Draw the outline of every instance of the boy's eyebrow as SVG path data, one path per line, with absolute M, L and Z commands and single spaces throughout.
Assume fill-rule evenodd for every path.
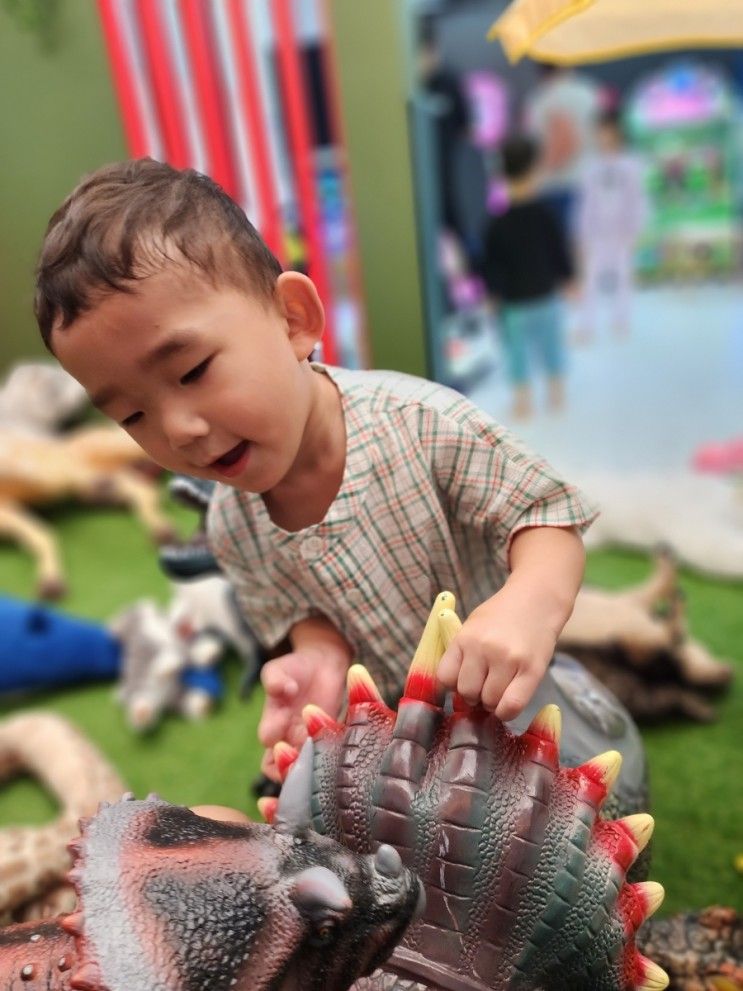
M 185 349 L 192 343 L 195 335 L 189 328 L 175 332 L 165 340 L 160 343 L 138 360 L 137 364 L 142 370 L 146 370 Z

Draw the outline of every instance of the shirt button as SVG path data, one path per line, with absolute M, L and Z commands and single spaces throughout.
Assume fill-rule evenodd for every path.
M 347 600 L 352 603 L 358 603 L 362 600 L 363 596 L 362 590 L 355 586 L 348 589 L 346 595 Z
M 325 551 L 325 541 L 321 538 L 317 536 L 309 536 L 302 541 L 300 553 L 305 561 L 312 561 L 318 559 Z

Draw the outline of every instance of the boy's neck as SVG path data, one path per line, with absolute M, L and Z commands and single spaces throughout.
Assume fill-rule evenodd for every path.
M 327 375 L 314 371 L 308 365 L 308 374 L 312 376 L 311 383 L 312 397 L 311 406 L 298 456 L 288 474 L 280 483 L 262 497 L 272 521 L 287 531 L 296 531 L 320 522 L 324 519 L 342 484 L 346 457 L 346 431 L 341 397 L 335 385 Z

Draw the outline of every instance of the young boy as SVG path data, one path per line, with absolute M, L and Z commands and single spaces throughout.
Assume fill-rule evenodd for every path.
M 506 361 L 508 377 L 513 390 L 513 416 L 526 419 L 532 412 L 531 367 L 535 358 L 548 377 L 548 403 L 552 409 L 561 408 L 563 400 L 564 345 L 561 307 L 558 292 L 573 276 L 573 269 L 566 238 L 550 207 L 537 198 L 538 147 L 532 138 L 517 136 L 506 140 L 501 149 L 503 173 L 508 190 L 509 208 L 488 222 L 484 240 L 484 275 L 491 297 L 499 308 L 499 323 Z
M 308 359 L 323 331 L 323 311 L 312 281 L 297 272 L 283 272 L 238 207 L 211 180 L 190 170 L 181 172 L 149 159 L 106 166 L 82 181 L 50 221 L 39 261 L 35 309 L 44 340 L 65 368 L 84 385 L 96 407 L 121 424 L 153 459 L 167 469 L 221 482 L 207 522 L 213 549 L 236 588 L 251 628 L 268 647 L 288 638 L 292 651 L 265 666 L 263 680 L 267 696 L 258 736 L 267 748 L 282 738 L 302 742 L 301 708 L 312 701 L 336 716 L 342 705 L 346 670 L 353 660 L 366 664 L 389 700 L 399 697 L 412 654 L 434 598 L 443 588 L 453 591 L 466 621 L 441 663 L 442 684 L 510 719 L 524 708 L 544 673 L 581 582 L 584 554 L 579 532 L 594 516 L 577 492 L 559 480 L 545 464 L 526 455 L 503 430 L 459 395 L 429 382 L 394 373 L 351 372 L 310 364 Z

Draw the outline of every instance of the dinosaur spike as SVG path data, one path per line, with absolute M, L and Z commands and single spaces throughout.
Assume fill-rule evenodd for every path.
M 604 800 L 611 790 L 620 772 L 622 761 L 622 755 L 617 751 L 611 750 L 597 756 L 576 768 L 584 778 L 589 780 L 599 790 L 595 798 L 598 806 Z
M 550 703 L 539 710 L 532 720 L 526 732 L 559 746 L 562 724 L 561 711 L 557 705 Z
M 274 819 L 278 803 L 278 798 L 265 796 L 258 799 L 257 804 L 259 812 L 263 817 L 266 823 L 272 824 Z
M 81 837 L 77 837 L 67 843 L 66 847 L 71 856 L 73 863 L 77 861 L 80 856 L 82 849 Z
M 670 979 L 667 973 L 650 959 L 638 954 L 642 975 L 641 982 L 636 985 L 635 991 L 663 991 L 669 984 Z
M 84 833 L 88 826 L 93 816 L 88 816 L 79 818 L 77 823 L 80 834 Z
M 404 690 L 404 697 L 438 706 L 441 702 L 441 690 L 436 679 L 436 670 L 444 651 L 439 625 L 439 614 L 442 610 L 450 608 L 454 602 L 452 593 L 444 592 L 438 596 L 430 613 L 410 667 Z
M 559 707 L 554 704 L 547 704 L 535 716 L 526 731 L 520 736 L 526 758 L 556 770 L 559 764 L 559 745 L 561 730 L 561 715 Z
M 318 706 L 311 704 L 307 704 L 302 711 L 302 717 L 308 732 L 312 739 L 316 739 L 323 731 L 340 732 L 344 727 Z
M 86 962 L 70 979 L 70 987 L 82 991 L 100 991 L 101 985 L 101 975 L 98 966 L 92 962 Z
M 59 922 L 62 928 L 68 933 L 73 936 L 81 936 L 83 931 L 84 917 L 82 911 L 77 911 L 60 918 Z
M 133 791 L 127 791 L 121 796 L 121 801 L 126 802 L 135 801 L 135 795 Z
M 363 665 L 355 664 L 349 668 L 347 678 L 348 704 L 353 705 L 368 703 L 384 705 L 383 699 L 371 675 Z
M 443 609 L 438 613 L 439 631 L 445 651 L 461 628 L 462 623 L 458 616 L 453 609 Z
M 663 887 L 660 883 L 653 881 L 641 881 L 630 886 L 644 903 L 644 914 L 638 925 L 643 922 L 654 914 L 663 902 L 665 895 L 665 891 Z
M 652 816 L 646 813 L 638 813 L 616 820 L 617 824 L 622 825 L 630 834 L 638 849 L 638 853 L 645 849 L 652 836 L 655 826 L 655 822 Z
M 284 741 L 281 741 L 274 746 L 273 751 L 274 759 L 282 782 L 284 781 L 289 770 L 299 756 L 299 751 Z

